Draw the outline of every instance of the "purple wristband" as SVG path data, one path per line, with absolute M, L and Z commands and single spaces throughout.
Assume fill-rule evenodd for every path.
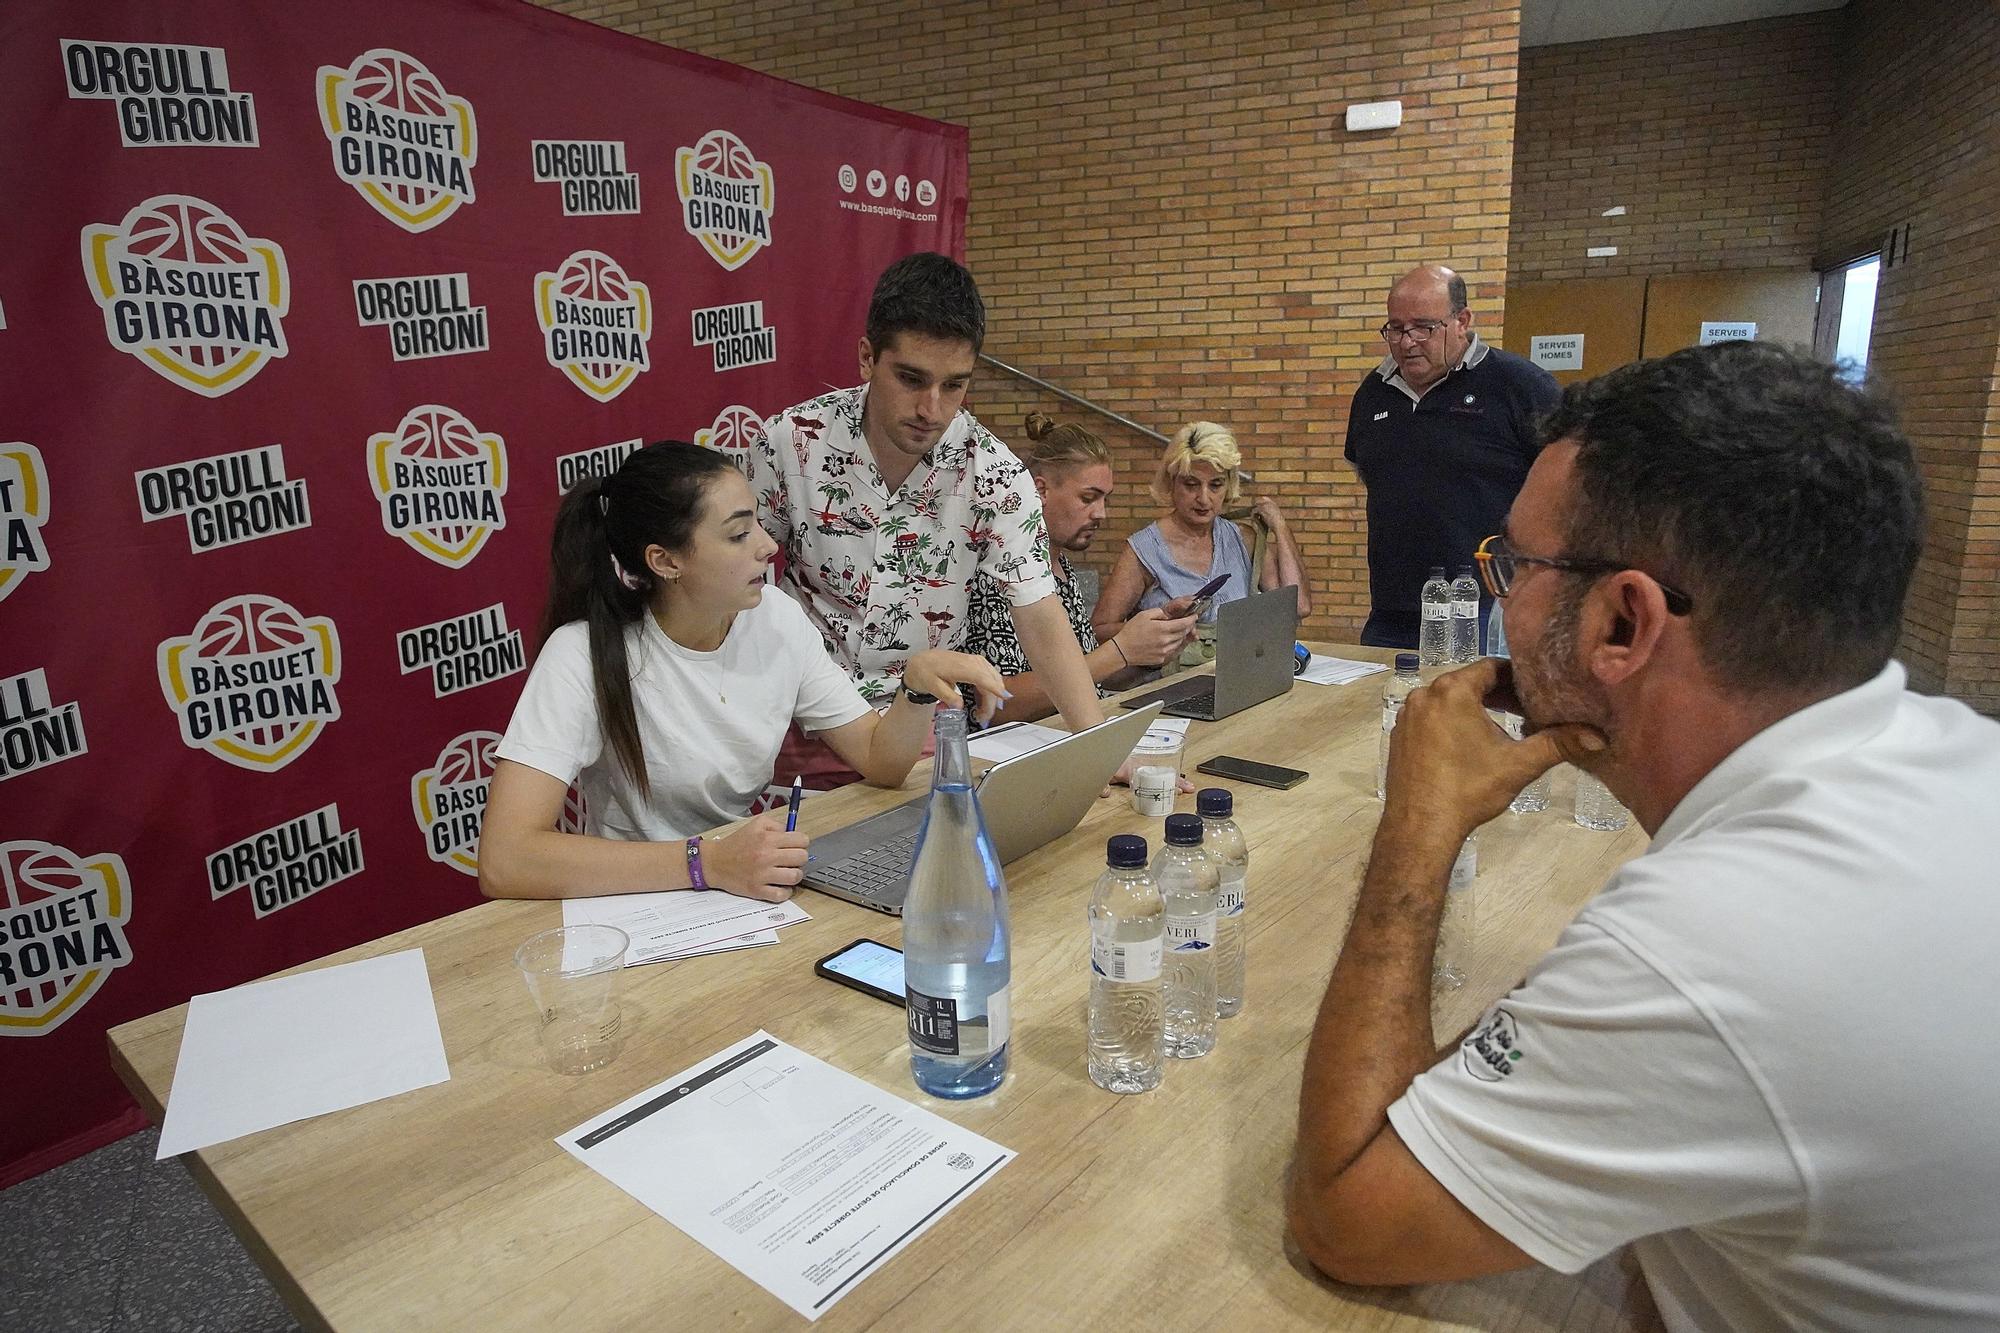
M 692 888 L 703 890 L 709 888 L 704 875 L 700 852 L 701 836 L 687 838 L 685 846 L 686 861 Z

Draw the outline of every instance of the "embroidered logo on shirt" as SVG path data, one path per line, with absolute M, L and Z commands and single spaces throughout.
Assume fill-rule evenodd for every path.
M 1512 1015 L 1503 1008 L 1496 1008 L 1460 1045 L 1467 1072 L 1481 1081 L 1498 1082 L 1510 1075 L 1524 1055 L 1519 1045 L 1517 1024 Z
M 1385 419 L 1391 414 L 1386 410 L 1376 414 L 1371 420 L 1378 421 Z

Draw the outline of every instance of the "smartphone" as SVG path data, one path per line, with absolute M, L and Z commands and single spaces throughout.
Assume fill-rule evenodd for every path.
M 1305 771 L 1251 761 L 1233 756 L 1217 755 L 1197 765 L 1198 772 L 1276 789 L 1289 789 L 1302 783 L 1310 775 Z
M 869 995 L 900 1008 L 905 1007 L 904 957 L 901 951 L 867 938 L 861 938 L 817 961 L 814 968 L 818 975 Z
M 1199 617 L 1206 613 L 1215 595 L 1227 581 L 1229 575 L 1223 574 L 1209 581 L 1197 590 L 1190 607 L 1189 614 Z

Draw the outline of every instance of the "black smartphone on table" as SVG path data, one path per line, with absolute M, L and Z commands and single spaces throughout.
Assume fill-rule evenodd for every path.
M 871 939 L 861 938 L 818 960 L 814 968 L 816 974 L 901 1008 L 905 1006 L 904 959 L 902 952 Z
M 1297 786 L 1310 775 L 1305 771 L 1261 763 L 1227 755 L 1217 755 L 1197 765 L 1197 772 L 1281 790 Z

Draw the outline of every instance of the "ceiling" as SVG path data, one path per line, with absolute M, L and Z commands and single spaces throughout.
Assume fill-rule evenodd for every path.
M 1846 0 L 1521 0 L 1521 46 L 1543 46 L 1725 24 L 1839 8 Z

